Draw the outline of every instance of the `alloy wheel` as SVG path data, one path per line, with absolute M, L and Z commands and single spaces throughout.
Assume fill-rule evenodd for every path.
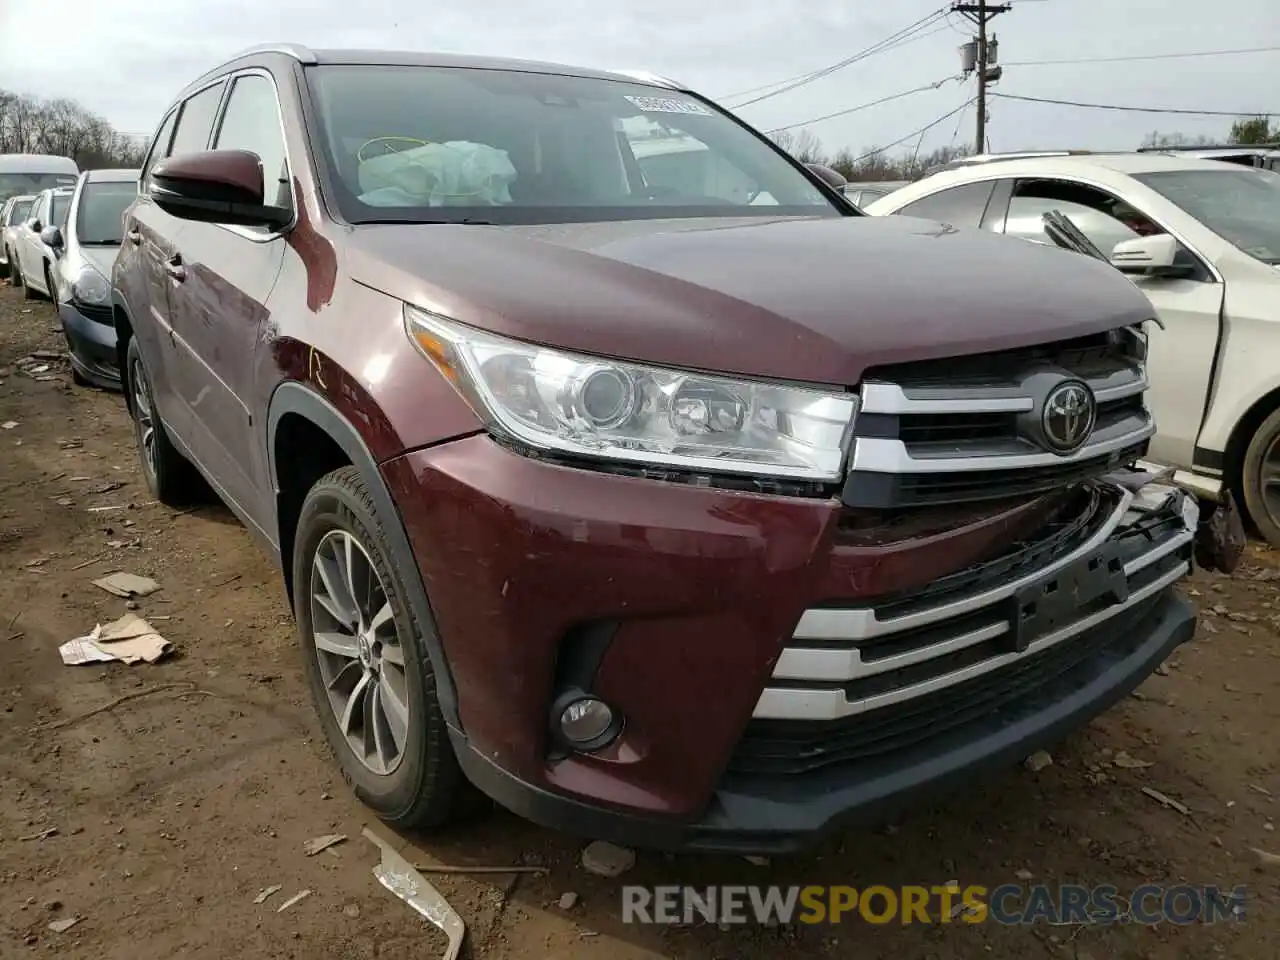
M 1280 526 L 1280 435 L 1276 435 L 1272 440 L 1262 458 L 1259 479 L 1259 488 L 1265 508 L 1273 524 Z
M 143 459 L 149 472 L 154 475 L 156 471 L 156 449 L 155 422 L 150 400 L 150 393 L 145 371 L 140 358 L 134 357 L 130 367 L 130 382 L 132 386 L 133 407 Z
M 385 587 L 364 547 L 347 531 L 335 528 L 319 541 L 313 555 L 310 598 L 312 638 L 329 703 L 340 731 L 356 757 L 374 774 L 389 775 L 399 766 L 404 754 L 411 721 L 404 652 Z

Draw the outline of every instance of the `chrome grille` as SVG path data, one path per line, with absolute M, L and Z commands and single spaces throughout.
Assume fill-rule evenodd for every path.
M 1144 339 L 1137 332 L 1119 332 L 1001 353 L 917 363 L 870 371 L 860 390 L 860 404 L 842 500 L 848 507 L 885 510 L 1032 494 L 1104 474 L 1141 457 L 1156 427 L 1142 399 L 1147 386 Z M 1090 437 L 1080 448 L 1065 456 L 1048 449 L 1029 434 L 1025 425 L 1038 415 L 1037 378 L 1081 379 L 1093 393 L 1098 415 Z

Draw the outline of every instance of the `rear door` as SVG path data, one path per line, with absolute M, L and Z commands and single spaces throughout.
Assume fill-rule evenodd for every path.
M 1193 270 L 1186 278 L 1129 277 L 1148 296 L 1164 328 L 1148 323 L 1148 375 L 1151 383 L 1146 400 L 1156 419 L 1158 431 L 1150 446 L 1150 459 L 1189 469 L 1207 405 L 1220 329 L 1224 288 L 1207 265 L 1185 247 L 1180 255 Z M 1042 214 L 1055 209 L 1072 221 L 1107 256 L 1118 241 L 1165 233 L 1166 229 L 1127 199 L 1093 186 L 1055 179 L 1022 179 L 1014 183 L 1004 228 L 1007 235 L 1037 242 L 1050 242 L 1043 228 Z
M 227 83 L 224 78 L 194 93 L 179 105 L 163 125 L 139 181 L 140 199 L 131 209 L 126 225 L 122 256 L 137 256 L 137 269 L 118 272 L 134 278 L 135 287 L 125 297 L 135 315 L 135 324 L 163 420 L 189 449 L 192 445 L 193 434 L 187 405 L 181 401 L 179 354 L 173 322 L 175 291 L 182 274 L 177 254 L 180 242 L 190 223 L 163 212 L 150 197 L 151 173 L 156 163 L 174 154 L 200 152 L 207 149 L 213 125 Z M 145 320 L 137 319 L 137 313 L 145 308 Z
M 249 407 L 254 383 L 254 358 L 268 314 L 267 300 L 282 267 L 286 245 L 282 231 L 194 222 L 186 224 L 177 253 L 184 276 L 173 288 L 173 322 L 176 334 L 180 395 L 190 411 L 200 460 L 244 516 L 263 526 L 267 520 L 262 511 L 271 500 L 260 493 L 270 485 L 255 450 L 262 424 L 255 424 Z M 264 173 L 265 202 L 293 210 L 294 203 L 277 92 L 270 74 L 255 70 L 235 75 L 213 141 L 213 148 L 247 150 L 260 156 Z

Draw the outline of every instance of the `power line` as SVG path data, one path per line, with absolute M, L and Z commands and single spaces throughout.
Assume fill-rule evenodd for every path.
M 960 78 L 952 76 L 944 78 L 934 83 L 904 91 L 875 100 L 837 111 L 807 120 L 773 128 L 767 133 L 774 133 L 806 126 L 849 114 L 918 93 L 937 89 L 946 83 Z
M 974 103 L 977 98 L 973 96 L 956 108 L 944 114 L 922 127 L 896 140 L 875 149 L 855 159 L 851 162 L 856 163 L 874 156 L 914 138 L 920 136 L 937 125 L 961 112 Z
M 1280 116 L 1277 112 L 1243 110 L 1243 111 L 1204 110 L 1157 107 L 1143 107 L 1124 105 L 1090 103 L 1058 99 L 1033 97 L 992 92 L 990 96 L 1002 99 L 1079 107 L 1083 108 L 1127 112 L 1188 115 L 1192 116 L 1263 117 Z
M 899 45 L 945 16 L 945 8 L 940 8 L 873 45 L 853 55 L 819 70 L 800 76 L 769 92 L 763 93 L 732 108 L 736 110 L 779 95 L 822 78 L 875 54 Z M 733 99 L 735 95 L 730 95 L 722 99 Z
M 1097 63 L 1136 63 L 1140 60 L 1187 60 L 1201 56 L 1235 56 L 1241 54 L 1272 54 L 1280 50 L 1280 46 L 1245 46 L 1230 50 L 1191 50 L 1182 54 L 1147 54 L 1131 56 L 1082 56 L 1073 60 L 1005 60 L 1005 67 L 1055 67 L 1060 64 Z
M 1149 54 L 1137 56 L 1086 56 L 1073 60 L 1005 60 L 1005 67 L 1051 67 L 1058 64 L 1098 63 L 1135 63 L 1139 60 L 1187 60 L 1196 56 L 1233 56 L 1241 54 L 1270 54 L 1280 50 L 1280 46 L 1247 46 L 1232 50 L 1194 50 L 1180 54 Z

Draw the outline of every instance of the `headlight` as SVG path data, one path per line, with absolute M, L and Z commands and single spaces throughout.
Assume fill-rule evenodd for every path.
M 827 481 L 839 480 L 857 403 L 852 394 L 674 370 L 568 353 L 504 338 L 405 305 L 406 330 L 424 355 L 459 388 L 491 429 L 537 448 L 573 454 L 687 469 Z
M 110 299 L 110 287 L 104 277 L 92 267 L 86 266 L 80 272 L 72 284 L 72 298 L 80 302 L 92 305 L 106 305 Z

